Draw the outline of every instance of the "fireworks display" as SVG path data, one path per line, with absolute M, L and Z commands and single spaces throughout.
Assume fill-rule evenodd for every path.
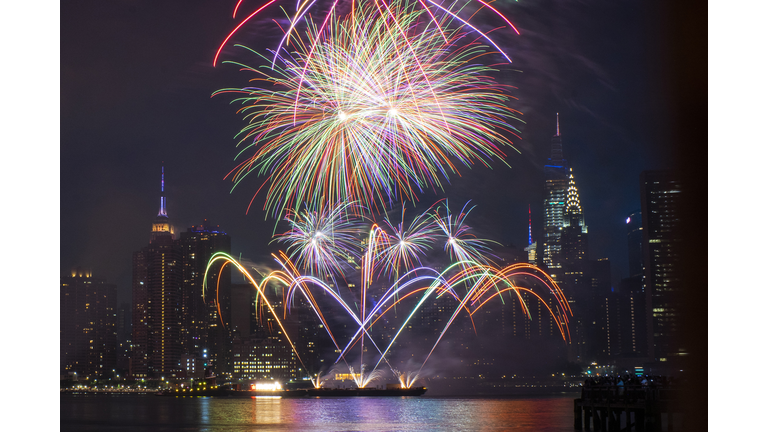
M 505 160 L 504 147 L 514 149 L 511 139 L 518 131 L 507 123 L 521 113 L 509 107 L 509 90 L 493 79 L 494 69 L 482 62 L 498 51 L 509 59 L 491 39 L 458 15 L 468 4 L 396 1 L 353 4 L 349 15 L 340 16 L 335 1 L 319 25 L 308 13 L 315 1 L 299 1 L 278 48 L 268 56 L 241 46 L 260 66 L 252 67 L 240 62 L 228 61 L 255 75 L 249 87 L 221 89 L 213 94 L 231 94 L 247 124 L 238 134 L 242 162 L 227 175 L 236 186 L 251 174 L 265 178 L 253 198 L 265 190 L 264 211 L 289 225 L 272 240 L 287 249 L 272 256 L 280 268 L 255 280 L 244 266 L 226 254 L 215 254 L 207 267 L 234 265 L 256 289 L 256 315 L 274 318 L 307 373 L 299 351 L 282 322 L 299 301 L 313 312 L 335 347 L 334 368 L 362 388 L 390 373 L 407 389 L 417 381 L 435 350 L 453 324 L 466 319 L 474 327 L 473 315 L 495 298 L 517 299 L 524 316 L 531 318 L 527 303 L 540 302 L 538 310 L 546 310 L 564 341 L 570 340 L 568 322 L 571 310 L 562 292 L 549 275 L 529 263 L 497 266 L 490 251 L 491 241 L 477 238 L 465 221 L 472 210 L 468 203 L 456 214 L 444 199 L 406 222 L 406 202 L 415 202 L 419 193 L 438 190 L 464 167 Z M 417 370 L 400 371 L 390 364 L 399 344 L 429 306 L 438 300 L 454 305 L 438 320 L 442 328 L 430 335 L 434 341 Z M 441 247 L 446 253 L 438 267 L 426 264 Z M 224 41 L 262 10 L 276 2 L 271 0 L 247 17 Z M 311 378 L 316 388 L 329 379 L 330 373 Z M 278 295 L 283 311 L 277 310 L 269 296 Z M 494 8 L 480 0 L 481 8 L 489 8 L 515 27 Z M 342 333 L 333 327 L 339 319 L 345 320 Z M 301 19 L 306 28 L 302 37 L 297 27 Z M 383 222 L 377 224 L 375 215 L 384 212 Z M 361 282 L 341 284 L 354 276 Z M 497 49 L 492 52 L 483 41 Z
M 506 122 L 515 118 L 515 111 L 507 106 L 510 98 L 505 88 L 490 77 L 494 70 L 480 62 L 488 52 L 485 47 L 467 37 L 466 33 L 435 28 L 421 11 L 400 3 L 386 5 L 391 14 L 383 18 L 372 14 L 373 6 L 362 6 L 345 18 L 332 17 L 331 22 L 319 31 L 310 20 L 306 40 L 295 38 L 292 53 L 279 52 L 274 70 L 264 64 L 261 68 L 241 67 L 258 75 L 253 80 L 259 87 L 223 89 L 213 94 L 237 94 L 234 103 L 242 105 L 239 111 L 248 123 L 240 132 L 241 155 L 250 155 L 229 174 L 237 186 L 251 172 L 267 178 L 260 189 L 266 188 L 265 210 L 277 218 L 287 210 L 297 211 L 304 205 L 317 208 L 343 202 L 358 202 L 370 209 L 384 209 L 398 202 L 415 201 L 417 193 L 444 188 L 442 183 L 458 173 L 457 165 L 471 166 L 478 163 L 488 166 L 491 160 L 505 161 L 504 147 L 514 148 L 510 139 L 517 131 Z
M 472 208 L 467 209 L 468 202 L 458 215 L 452 215 L 446 202 L 445 206 L 438 207 L 435 218 L 435 223 L 446 237 L 444 245 L 445 251 L 456 261 L 476 262 L 487 263 L 490 249 L 487 244 L 489 240 L 478 239 L 471 233 L 468 226 L 466 225 L 465 220 Z
M 420 5 L 441 34 L 443 33 L 443 27 L 447 27 L 447 22 L 454 20 L 464 27 L 468 27 L 485 39 L 509 60 L 509 58 L 487 34 L 481 31 L 458 15 L 471 3 L 478 3 L 482 6 L 471 15 L 477 14 L 483 8 L 487 8 L 503 20 L 516 34 L 520 34 L 517 28 L 508 18 L 495 8 L 483 0 L 459 2 L 455 1 L 448 4 L 439 4 L 432 0 L 418 0 L 415 4 Z M 296 1 L 295 12 L 285 33 L 279 44 L 278 51 L 288 42 L 296 27 L 315 4 L 317 0 Z M 269 0 L 241 21 L 227 36 L 221 44 L 214 57 L 213 64 L 215 66 L 223 49 L 235 33 L 248 23 L 251 19 L 270 6 L 277 3 L 277 0 Z M 374 8 L 369 2 L 367 11 L 375 16 L 387 18 L 392 16 L 391 4 L 374 2 Z M 323 28 L 337 10 L 339 0 L 334 0 L 325 17 L 323 23 Z M 233 11 L 233 18 L 236 18 L 243 1 L 239 0 Z M 351 7 L 353 11 L 361 6 L 352 0 Z
M 442 270 L 420 265 L 416 257 L 432 246 L 446 241 L 430 224 L 438 225 L 441 218 L 438 211 L 445 211 L 457 230 L 451 232 L 458 237 L 470 235 L 470 229 L 464 221 L 466 215 L 464 211 L 457 217 L 452 217 L 447 204 L 417 216 L 409 225 L 403 221 L 395 227 L 391 222 L 386 224 L 393 232 L 374 224 L 370 226 L 364 250 L 359 259 L 361 284 L 359 292 L 341 290 L 327 279 L 300 272 L 297 265 L 284 253 L 272 256 L 281 268 L 256 281 L 242 265 L 226 254 L 216 254 L 209 263 L 208 268 L 232 263 L 253 284 L 257 292 L 257 309 L 272 315 L 301 362 L 300 354 L 281 321 L 288 314 L 297 297 L 304 299 L 328 333 L 339 355 L 336 361 L 345 364 L 359 387 L 366 387 L 371 381 L 388 375 L 387 368 L 404 388 L 413 385 L 427 361 L 454 322 L 464 317 L 472 322 L 472 316 L 490 301 L 508 292 L 517 299 L 524 315 L 530 317 L 527 299 L 540 302 L 551 316 L 563 340 L 569 340 L 568 320 L 571 313 L 568 303 L 562 292 L 550 277 L 533 265 L 522 263 L 499 267 L 482 258 L 482 252 L 488 247 L 478 239 L 472 253 L 451 253 L 452 263 Z M 400 373 L 390 362 L 395 343 L 407 327 L 416 321 L 426 304 L 443 296 L 454 299 L 454 310 L 444 317 L 445 326 L 435 337 L 431 350 L 425 355 L 419 370 Z M 320 294 L 332 299 L 334 316 L 343 315 L 356 325 L 357 330 L 343 344 L 323 314 L 330 312 L 319 305 L 316 297 Z M 332 232 L 346 225 L 342 207 L 323 214 L 328 220 L 312 219 L 312 226 L 322 226 L 325 231 Z M 295 251 L 296 257 L 311 255 L 315 261 L 310 268 L 333 268 L 337 260 L 333 253 L 303 254 Z M 283 310 L 274 310 L 266 286 L 270 283 L 276 283 L 282 288 Z M 302 247 L 309 251 L 313 250 L 303 235 L 282 237 L 290 248 Z M 393 256 L 403 254 L 401 275 L 393 278 Z M 418 242 L 414 250 L 395 252 L 401 240 Z M 355 347 L 359 347 L 359 366 L 351 365 L 350 358 L 357 356 Z M 297 225 L 305 225 L 305 215 L 298 215 Z M 392 313 L 398 305 L 405 313 Z M 347 239 L 355 238 L 348 226 Z M 322 381 L 318 376 L 314 381 L 318 387 Z M 389 270 L 376 272 L 377 267 Z M 329 260 L 324 265 L 318 260 Z M 385 329 L 390 336 L 384 337 Z
M 382 263 L 380 270 L 388 272 L 390 279 L 394 274 L 395 280 L 402 269 L 409 270 L 421 264 L 420 257 L 425 255 L 434 241 L 437 231 L 432 219 L 425 213 L 418 216 L 409 223 L 405 222 L 405 205 L 400 213 L 401 219 L 399 223 L 392 222 L 388 216 L 384 220 L 387 230 L 385 245 L 376 261 Z
M 273 241 L 288 244 L 287 251 L 291 259 L 295 260 L 298 266 L 313 275 L 324 277 L 336 274 L 343 275 L 344 271 L 343 267 L 351 260 L 359 258 L 359 239 L 356 235 L 360 232 L 361 220 L 349 214 L 356 206 L 352 203 L 347 203 L 334 206 L 333 208 L 317 211 L 306 209 L 300 213 L 289 214 L 286 218 L 290 225 L 290 229 L 284 233 L 277 235 Z

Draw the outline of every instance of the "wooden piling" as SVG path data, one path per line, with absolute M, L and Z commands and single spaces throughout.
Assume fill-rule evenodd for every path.
M 582 421 L 583 423 L 582 414 L 583 409 L 580 403 L 582 399 L 574 399 L 574 430 L 582 430 Z
M 574 400 L 574 430 L 590 430 L 610 432 L 616 431 L 657 432 L 662 430 L 662 414 L 665 420 L 665 430 L 675 432 L 674 419 L 679 412 L 673 412 L 679 407 L 672 401 L 676 400 L 674 394 L 675 389 L 647 387 L 639 386 L 625 386 L 621 391 L 608 387 L 595 386 L 582 389 L 582 397 Z

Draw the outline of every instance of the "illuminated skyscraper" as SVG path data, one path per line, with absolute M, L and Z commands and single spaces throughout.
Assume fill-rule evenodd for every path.
M 538 242 L 534 242 L 532 238 L 532 231 L 531 214 L 530 203 L 529 205 L 529 215 L 528 246 L 524 250 L 527 254 L 527 260 L 529 264 L 538 265 L 538 256 L 537 254 Z
M 681 250 L 680 215 L 681 205 L 680 201 L 681 185 L 675 174 L 669 171 L 643 171 L 641 175 L 641 200 L 643 241 L 642 248 L 643 255 L 644 285 L 647 309 L 648 355 L 651 359 L 665 361 L 684 352 L 683 343 L 679 336 L 680 318 L 680 299 L 681 283 L 680 270 Z
M 544 235 L 542 247 L 542 260 L 552 278 L 560 285 L 574 313 L 574 317 L 571 322 L 572 336 L 568 354 L 572 362 L 587 359 L 591 361 L 599 357 L 600 352 L 604 351 L 603 342 L 610 339 L 605 335 L 609 328 L 602 322 L 605 315 L 600 307 L 601 303 L 611 291 L 610 280 L 610 263 L 606 260 L 590 261 L 588 255 L 588 231 L 573 171 L 563 156 L 562 142 L 558 117 L 556 133 L 551 142 L 551 156 L 544 168 L 546 174 Z M 619 328 L 615 324 L 611 330 Z M 611 350 L 619 346 L 614 344 Z
M 565 207 L 568 185 L 568 174 L 567 162 L 563 157 L 562 140 L 559 127 L 559 113 L 557 119 L 556 133 L 551 140 L 551 155 L 545 166 L 544 235 L 543 242 L 543 263 L 558 282 L 560 278 L 562 265 L 561 248 L 562 250 L 561 238 L 565 215 Z
M 561 232 L 561 259 L 562 265 L 566 267 L 579 262 L 587 260 L 587 239 L 588 229 L 585 223 L 578 192 L 576 187 L 572 169 L 569 169 L 569 182 L 566 194 L 566 200 L 563 224 L 563 228 Z
M 164 192 L 164 169 L 161 169 L 161 187 L 160 208 L 152 227 L 149 245 L 133 254 L 133 309 L 132 350 L 129 374 L 135 378 L 147 378 L 178 375 L 181 355 L 181 342 L 182 256 L 182 250 L 174 240 L 174 231 L 170 223 L 166 209 L 166 198 Z
M 211 289 L 203 298 L 203 285 L 209 260 L 217 252 L 231 253 L 231 240 L 229 235 L 207 221 L 176 236 L 167 213 L 163 169 L 161 173 L 161 186 L 160 209 L 153 224 L 149 245 L 133 254 L 133 325 L 131 343 L 130 375 L 136 378 L 180 377 L 186 374 L 188 362 L 204 368 L 210 368 L 218 374 L 228 372 L 230 362 L 229 329 L 220 322 L 229 322 L 230 267 L 212 269 L 207 275 L 207 284 Z M 218 282 L 220 286 L 217 306 L 215 288 Z
M 560 243 L 561 247 L 560 259 L 561 265 L 558 281 L 571 306 L 577 313 L 573 320 L 573 333 L 570 357 L 574 359 L 584 356 L 589 351 L 585 351 L 589 330 L 597 325 L 594 316 L 597 311 L 595 303 L 595 290 L 593 284 L 594 280 L 601 278 L 594 271 L 605 264 L 598 264 L 588 261 L 587 252 L 587 238 L 588 230 L 586 226 L 578 192 L 572 170 L 569 168 L 568 184 Z

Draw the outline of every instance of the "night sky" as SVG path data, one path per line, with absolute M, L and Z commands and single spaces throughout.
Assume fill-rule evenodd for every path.
M 761 226 L 763 195 L 753 190 L 763 184 L 764 138 L 764 4 L 727 2 L 501 0 L 494 3 L 522 32 L 517 37 L 504 28 L 493 33 L 514 60 L 505 77 L 518 88 L 515 108 L 524 111 L 523 140 L 516 142 L 523 154 L 509 153 L 507 168 L 465 170 L 446 190 L 453 204 L 471 198 L 477 207 L 468 221 L 482 233 L 503 243 L 524 247 L 527 241 L 527 207 L 532 204 L 535 234 L 541 231 L 542 167 L 547 157 L 556 112 L 560 113 L 565 156 L 573 167 L 590 233 L 591 259 L 606 256 L 613 262 L 614 283 L 627 274 L 624 218 L 639 206 L 639 175 L 642 170 L 679 166 L 687 183 L 683 220 L 685 296 L 683 329 L 691 341 L 691 373 L 702 378 L 693 382 L 683 399 L 699 430 L 706 430 L 708 386 L 741 390 L 732 372 L 759 370 L 763 356 L 756 329 L 767 296 L 752 272 L 729 271 L 729 264 L 762 263 L 767 233 Z M 252 179 L 230 195 L 230 183 L 221 179 L 235 166 L 235 134 L 243 125 L 226 98 L 209 98 L 217 88 L 246 86 L 248 76 L 231 66 L 210 67 L 216 48 L 237 22 L 230 17 L 236 1 L 73 1 L 4 2 L 0 13 L 3 77 L 3 211 L 6 272 L 11 278 L 4 295 L 4 329 L 4 343 L 10 353 L 3 362 L 16 392 L 29 391 L 32 398 L 57 406 L 56 363 L 49 352 L 57 345 L 58 298 L 48 292 L 74 265 L 93 269 L 95 276 L 117 284 L 122 302 L 130 300 L 131 254 L 148 243 L 151 223 L 158 210 L 160 163 L 165 162 L 170 216 L 180 231 L 207 218 L 232 234 L 233 253 L 257 261 L 267 261 L 272 222 L 256 207 L 248 216 L 244 213 L 259 180 Z M 245 29 L 232 41 L 263 49 L 276 46 L 277 26 L 268 20 Z M 24 413 L 7 420 L 27 423 L 40 417 L 37 403 L 11 406 Z M 483 12 L 472 21 L 486 31 L 502 24 Z M 711 272 L 717 307 L 708 315 L 708 286 Z M 240 18 L 263 3 L 245 0 Z M 59 269 L 46 265 L 59 248 Z M 727 416 L 729 427 L 752 418 Z M 731 260 L 709 269 L 708 262 L 725 257 Z M 279 8 L 271 8 L 263 17 L 282 17 Z M 754 398 L 738 398 L 740 411 Z M 721 425 L 731 409 L 718 410 Z M 224 59 L 238 55 L 229 44 Z M 37 372 L 46 371 L 51 380 L 38 379 Z
M 240 20 L 263 3 L 245 0 L 235 21 L 231 16 L 236 0 L 179 2 L 103 1 L 64 2 L 61 7 L 60 202 L 60 271 L 64 276 L 75 265 L 92 269 L 95 276 L 117 284 L 120 301 L 130 301 L 131 253 L 148 244 L 151 224 L 159 208 L 160 166 L 164 162 L 169 215 L 178 232 L 208 219 L 232 236 L 232 254 L 258 262 L 269 262 L 269 241 L 274 223 L 261 209 L 265 195 L 258 195 L 249 214 L 245 210 L 262 179 L 250 177 L 230 194 L 231 182 L 223 178 L 237 164 L 234 135 L 245 125 L 226 96 L 210 97 L 219 88 L 246 86 L 250 75 L 228 64 L 211 67 L 216 48 Z M 625 217 L 639 207 L 639 177 L 641 170 L 673 168 L 676 151 L 669 133 L 671 123 L 664 77 L 669 66 L 659 49 L 664 45 L 658 30 L 665 18 L 656 4 L 642 1 L 501 1 L 494 3 L 521 31 L 520 37 L 505 29 L 496 30 L 494 38 L 511 54 L 514 64 L 504 66 L 503 82 L 515 85 L 513 108 L 523 111 L 525 124 L 515 123 L 523 135 L 515 144 L 522 153 L 507 151 L 509 168 L 496 161 L 492 170 L 478 166 L 460 171 L 442 193 L 420 197 L 423 208 L 446 196 L 454 207 L 471 199 L 476 206 L 467 222 L 483 236 L 521 249 L 528 244 L 528 205 L 532 207 L 534 237 L 542 230 L 543 172 L 558 111 L 565 155 L 574 173 L 590 235 L 590 258 L 610 258 L 614 284 L 628 275 Z M 279 30 L 272 20 L 283 14 L 275 6 L 235 36 L 221 56 L 225 59 L 249 60 L 232 46 L 238 42 L 260 50 L 276 46 Z M 488 30 L 504 23 L 485 10 L 472 21 Z

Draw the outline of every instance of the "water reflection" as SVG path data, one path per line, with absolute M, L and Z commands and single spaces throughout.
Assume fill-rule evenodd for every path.
M 488 399 L 456 398 L 379 398 L 373 397 L 309 399 L 180 397 L 176 398 L 162 398 L 151 396 L 102 397 L 98 396 L 87 398 L 61 397 L 61 430 L 94 431 L 126 431 L 141 430 L 164 431 L 186 430 L 193 431 L 247 431 L 252 429 L 283 431 L 304 430 L 309 431 L 348 430 L 459 431 L 494 430 L 509 430 L 519 432 L 571 432 L 573 427 L 573 395 L 531 398 Z
M 283 399 L 276 397 L 256 397 L 252 399 L 253 401 L 253 424 L 259 425 L 270 424 L 277 424 L 281 423 L 282 415 L 282 411 L 281 413 Z
M 211 398 L 207 397 L 196 398 L 199 402 L 198 404 L 200 412 L 200 423 L 204 425 L 210 424 L 210 404 Z

